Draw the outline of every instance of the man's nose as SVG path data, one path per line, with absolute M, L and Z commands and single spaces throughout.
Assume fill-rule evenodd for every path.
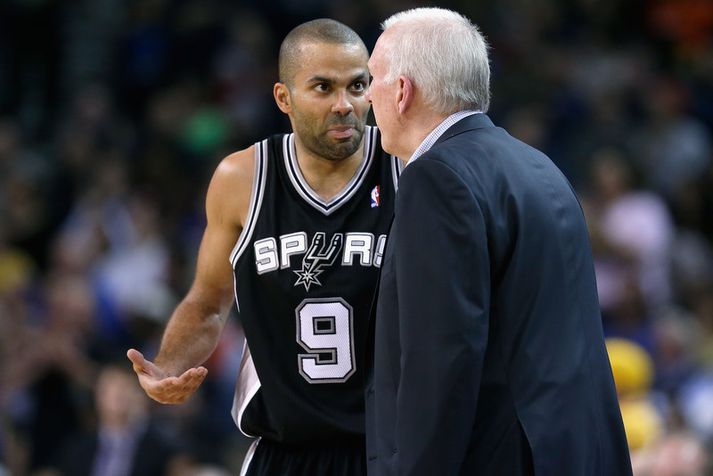
M 332 107 L 332 112 L 336 113 L 340 115 L 346 115 L 350 113 L 354 110 L 354 107 L 350 100 L 349 96 L 346 91 L 341 91 L 337 93 L 336 100 Z

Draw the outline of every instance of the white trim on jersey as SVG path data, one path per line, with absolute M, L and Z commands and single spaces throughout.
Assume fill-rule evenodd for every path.
M 390 156 L 391 164 L 391 169 L 393 177 L 394 192 L 398 192 L 398 181 L 401 173 L 402 173 L 404 166 L 400 159 L 397 157 L 392 155 Z
M 243 353 L 235 391 L 231 414 L 238 428 L 245 436 L 253 438 L 257 436 L 249 434 L 243 429 L 241 425 L 243 413 L 252 399 L 260 388 L 261 384 L 252 358 L 247 340 L 244 343 Z
M 297 193 L 309 204 L 324 214 L 328 216 L 347 202 L 356 192 L 363 182 L 371 165 L 376 147 L 375 141 L 376 133 L 376 127 L 366 126 L 364 137 L 364 158 L 358 170 L 344 189 L 328 201 L 324 201 L 309 185 L 302 174 L 297 161 L 294 133 L 286 135 L 283 140 L 283 154 L 288 175 Z
M 250 446 L 246 453 L 239 475 L 242 476 L 246 476 L 251 462 L 257 449 L 257 447 L 261 439 L 262 438 L 257 438 Z
M 240 313 L 240 305 L 237 294 L 237 287 L 236 274 L 237 273 L 233 272 L 233 288 L 236 306 L 237 312 Z
M 268 141 L 263 139 L 262 143 L 255 143 L 255 167 L 253 183 L 250 202 L 250 206 L 246 222 L 247 222 L 230 255 L 230 261 L 234 269 L 239 258 L 246 248 L 254 230 L 258 218 L 264 195 L 267 173 L 268 160 L 267 159 L 268 154 L 267 147 Z

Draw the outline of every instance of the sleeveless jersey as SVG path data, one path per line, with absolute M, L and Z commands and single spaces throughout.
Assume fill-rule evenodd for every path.
M 232 413 L 237 425 L 244 434 L 289 445 L 302 446 L 321 441 L 335 443 L 364 437 L 363 359 L 370 309 L 392 216 L 397 181 L 401 168 L 398 159 L 382 152 L 378 129 L 367 126 L 364 136 L 364 159 L 352 179 L 340 193 L 326 202 L 311 189 L 302 175 L 297 162 L 293 134 L 273 136 L 256 144 L 256 163 L 249 217 L 230 258 L 233 266 L 236 303 L 246 340 Z

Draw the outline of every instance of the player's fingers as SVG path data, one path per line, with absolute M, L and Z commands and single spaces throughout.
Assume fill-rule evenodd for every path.
M 184 390 L 193 392 L 202 383 L 205 378 L 207 374 L 207 370 L 203 367 L 189 369 L 185 372 L 179 377 L 179 382 Z
M 194 388 L 202 381 L 201 374 L 195 369 L 189 369 L 180 376 L 176 377 L 168 377 L 160 380 L 155 383 L 154 388 L 158 391 L 168 394 L 177 394 L 182 393 L 185 389 Z
M 160 380 L 152 380 L 144 379 L 142 385 L 146 391 L 153 399 L 163 403 L 173 403 L 177 390 L 180 386 L 177 377 L 168 377 Z
M 190 369 L 179 377 L 169 377 L 153 383 L 148 389 L 148 393 L 153 399 L 163 403 L 181 403 L 194 393 L 201 384 L 207 373 L 205 369 L 201 370 L 197 369 Z
M 175 384 L 175 388 L 176 396 L 184 398 L 184 399 L 193 394 L 202 383 L 207 374 L 207 370 L 203 367 L 189 369 L 179 376 Z
M 185 377 L 190 379 L 203 378 L 207 375 L 207 369 L 202 366 L 194 368 L 191 368 L 185 371 L 181 376 L 181 378 Z
M 127 351 L 127 358 L 132 362 L 133 366 L 135 372 L 139 373 L 144 371 L 146 361 L 142 353 L 135 349 L 132 348 Z

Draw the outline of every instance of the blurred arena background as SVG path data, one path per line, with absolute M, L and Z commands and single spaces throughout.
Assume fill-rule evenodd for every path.
M 301 21 L 327 16 L 343 21 L 361 34 L 370 50 L 379 34 L 378 23 L 393 12 L 423 4 L 396 0 L 337 1 L 115 0 L 1 0 L 0 5 L 0 475 L 72 474 L 67 467 L 85 437 L 109 422 L 143 421 L 155 448 L 150 457 L 165 475 L 236 474 L 246 445 L 228 414 L 242 341 L 234 322 L 227 326 L 220 347 L 207 364 L 210 373 L 199 394 L 181 407 L 151 405 L 122 371 L 130 366 L 123 353 L 132 345 L 154 356 L 164 323 L 189 285 L 204 221 L 202 200 L 212 171 L 221 157 L 289 126 L 271 99 L 280 40 Z M 581 198 L 591 232 L 604 325 L 637 476 L 694 476 L 712 474 L 713 412 L 713 0 L 464 0 L 439 3 L 468 15 L 482 29 L 492 45 L 493 90 L 492 117 L 519 138 L 545 151 L 571 180 Z

